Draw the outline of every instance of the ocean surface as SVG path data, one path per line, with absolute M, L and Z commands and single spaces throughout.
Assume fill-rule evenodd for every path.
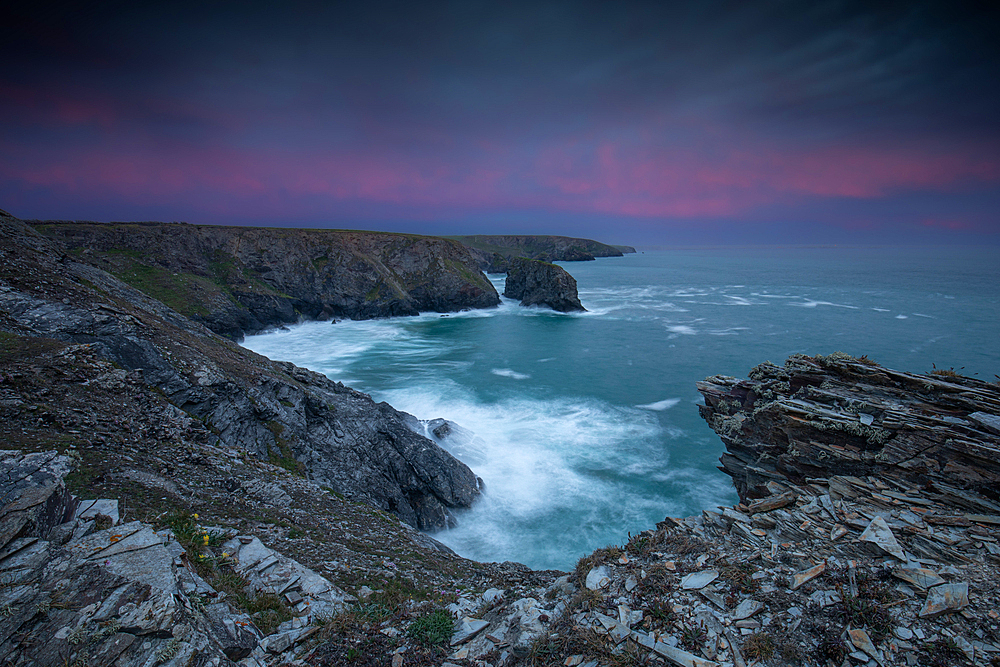
M 515 560 L 536 568 L 568 569 L 596 548 L 620 543 L 668 516 L 684 516 L 737 501 L 728 478 L 715 468 L 724 446 L 698 415 L 695 382 L 715 374 L 742 376 L 765 359 L 780 364 L 790 353 L 821 354 L 842 351 L 903 370 L 928 373 L 933 365 L 992 381 L 1000 371 L 1000 254 L 997 249 L 796 247 L 680 249 L 561 264 L 577 279 L 586 314 L 564 314 L 521 306 L 506 298 L 498 309 L 371 321 L 312 322 L 245 339 L 246 348 L 319 371 L 425 420 L 443 417 L 475 432 L 478 440 L 452 452 L 485 480 L 486 495 L 474 508 L 459 515 L 459 527 L 434 535 L 461 555 L 483 561 Z M 490 276 L 500 293 L 505 277 Z

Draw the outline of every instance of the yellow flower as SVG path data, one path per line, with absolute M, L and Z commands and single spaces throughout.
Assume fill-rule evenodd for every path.
M 192 515 L 195 520 L 199 519 L 199 515 L 196 513 Z
M 203 535 L 203 541 L 205 545 L 208 545 L 210 539 L 208 534 L 204 534 L 206 535 Z

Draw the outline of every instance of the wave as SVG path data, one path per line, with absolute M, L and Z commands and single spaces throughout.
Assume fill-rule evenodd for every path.
M 495 368 L 491 370 L 492 374 L 497 376 L 506 377 L 517 380 L 523 380 L 530 379 L 530 374 L 519 373 L 511 369 L 499 369 Z
M 679 398 L 672 398 L 648 404 L 644 404 L 633 406 L 640 409 L 655 411 L 663 411 L 668 409 L 679 403 L 682 400 Z

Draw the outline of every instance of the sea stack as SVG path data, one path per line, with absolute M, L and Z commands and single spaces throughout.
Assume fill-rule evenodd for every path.
M 575 279 L 561 267 L 547 262 L 523 258 L 510 259 L 504 294 L 507 298 L 520 299 L 520 305 L 525 306 L 538 305 L 548 307 L 560 312 L 586 311 L 579 299 Z

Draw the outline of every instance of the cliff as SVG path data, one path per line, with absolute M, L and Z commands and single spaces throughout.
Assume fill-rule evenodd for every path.
M 411 525 L 423 529 L 443 528 L 452 521 L 451 510 L 469 506 L 479 494 L 476 475 L 438 446 L 410 429 L 412 418 L 323 376 L 285 363 L 272 362 L 214 334 L 207 329 L 94 266 L 80 263 L 18 220 L 2 214 L 0 228 L 3 253 L 0 264 L 0 329 L 13 348 L 34 346 L 39 339 L 86 345 L 87 357 L 114 363 L 125 376 L 136 378 L 145 387 L 140 392 L 156 413 L 176 409 L 194 420 L 205 443 L 262 459 L 279 461 L 340 494 L 390 511 Z M 9 423 L 30 418 L 23 405 L 7 418 Z M 180 234 L 179 246 L 193 237 Z M 153 226 L 157 234 L 165 226 Z
M 525 306 L 540 305 L 561 312 L 586 311 L 578 297 L 576 281 L 567 271 L 556 265 L 536 260 L 521 258 L 514 258 L 509 261 L 504 293 L 507 298 L 520 299 L 520 305 Z
M 53 221 L 31 221 L 35 230 L 62 244 L 73 259 L 99 267 L 220 334 L 239 341 L 244 334 L 306 319 L 352 318 L 358 319 L 417 314 L 422 311 L 446 312 L 496 306 L 500 301 L 495 289 L 478 268 L 477 259 L 459 242 L 434 237 L 372 232 L 301 229 L 252 228 L 158 223 L 80 223 Z
M 521 257 L 548 262 L 561 261 L 591 261 L 598 257 L 620 257 L 625 253 L 635 253 L 635 249 L 628 246 L 613 246 L 587 239 L 558 236 L 542 235 L 473 235 L 452 237 L 470 248 L 477 259 L 481 269 L 489 273 L 505 273 L 512 258 Z

